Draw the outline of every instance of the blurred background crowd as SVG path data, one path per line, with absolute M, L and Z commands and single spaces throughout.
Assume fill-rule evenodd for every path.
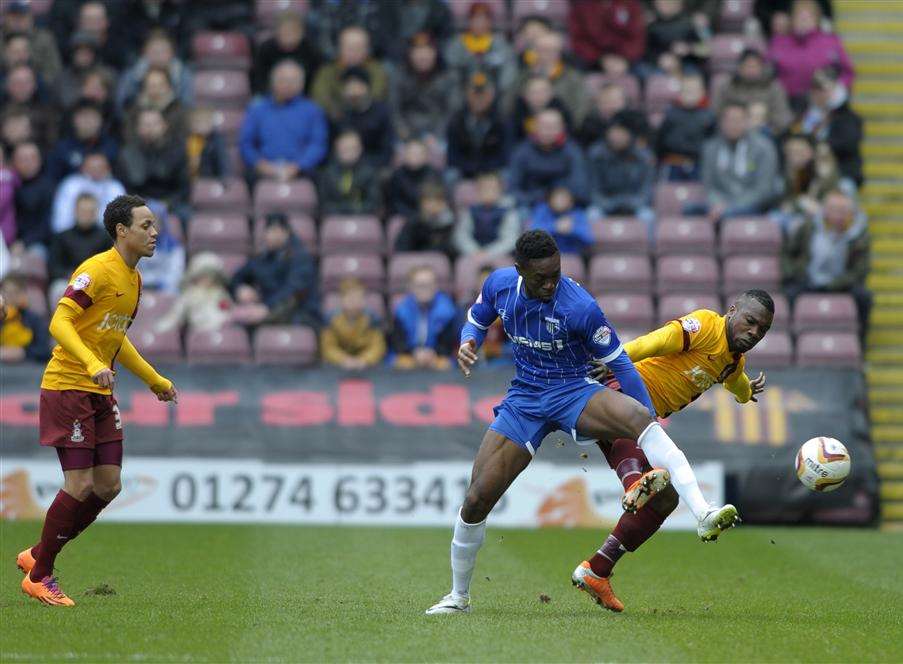
M 869 237 L 857 193 L 864 180 L 860 148 L 864 124 L 849 103 L 855 71 L 833 26 L 829 0 L 448 0 L 351 1 L 347 0 L 3 0 L 0 132 L 0 263 L 8 312 L 0 337 L 0 360 L 39 361 L 48 356 L 47 317 L 79 262 L 111 245 L 99 221 L 106 203 L 125 191 L 147 197 L 161 222 L 157 255 L 141 263 L 144 284 L 141 310 L 129 336 L 148 357 L 159 361 L 326 363 L 354 371 L 385 363 L 400 368 L 450 368 L 462 316 L 490 270 L 507 264 L 520 231 L 540 227 L 552 233 L 561 247 L 565 272 L 588 286 L 626 339 L 696 307 L 718 308 L 745 287 L 768 287 L 779 301 L 775 331 L 759 351 L 764 364 L 807 363 L 806 320 L 825 322 L 825 301 L 838 336 L 837 359 L 857 365 L 872 298 L 864 283 L 869 266 Z M 489 361 L 508 362 L 505 334 L 494 328 L 485 347 Z

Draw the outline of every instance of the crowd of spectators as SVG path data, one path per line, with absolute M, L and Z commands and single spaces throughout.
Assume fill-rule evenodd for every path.
M 47 260 L 47 303 L 29 302 L 28 277 L 14 268 L 2 281 L 6 300 L 18 314 L 3 323 L 3 361 L 44 357 L 47 304 L 53 306 L 75 265 L 111 244 L 98 221 L 107 202 L 127 190 L 150 200 L 161 224 L 160 255 L 143 266 L 146 287 L 179 294 L 173 309 L 156 322 L 156 330 L 210 331 L 226 325 L 305 324 L 320 330 L 323 361 L 356 370 L 385 361 L 397 367 L 447 368 L 464 304 L 441 290 L 436 269 L 416 265 L 408 275 L 408 295 L 389 298 L 389 313 L 381 317 L 367 308 L 367 288 L 355 279 L 340 282 L 337 311 L 326 310 L 314 247 L 305 244 L 287 214 L 269 213 L 259 228 L 247 217 L 259 250 L 235 270 L 214 253 L 191 251 L 192 187 L 198 180 L 241 178 L 252 192 L 261 182 L 311 181 L 317 192 L 316 222 L 330 215 L 375 215 L 384 226 L 390 252 L 438 252 L 450 258 L 475 257 L 482 278 L 494 258 L 508 255 L 523 228 L 544 228 L 554 235 L 563 253 L 586 258 L 596 241 L 592 228 L 618 217 L 641 219 L 652 244 L 656 238 L 655 189 L 663 183 L 703 183 L 704 199 L 686 201 L 679 213 L 717 229 L 724 219 L 764 215 L 780 228 L 784 241 L 781 266 L 787 296 L 835 290 L 854 294 L 864 331 L 871 299 L 863 283 L 868 264 L 868 234 L 856 192 L 863 182 L 861 120 L 849 105 L 854 69 L 832 25 L 829 0 L 756 0 L 741 24 L 725 26 L 724 4 L 716 0 L 572 0 L 564 14 L 541 10 L 557 3 L 418 0 L 367 2 L 314 0 L 289 2 L 268 22 L 261 18 L 268 0 L 57 0 L 38 16 L 27 0 L 4 1 L 0 133 L 0 232 L 4 272 L 34 256 Z M 238 36 L 249 45 L 250 58 L 232 66 L 246 76 L 253 97 L 232 127 L 222 122 L 227 110 L 197 100 L 197 76 L 207 67 L 194 42 L 202 34 Z M 726 53 L 716 47 L 726 30 L 745 46 Z M 456 193 L 466 184 L 474 191 L 465 202 Z

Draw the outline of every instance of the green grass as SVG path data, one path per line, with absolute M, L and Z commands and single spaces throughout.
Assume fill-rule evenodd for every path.
M 715 545 L 702 545 L 690 533 L 660 533 L 638 552 L 624 557 L 612 583 L 627 607 L 619 616 L 600 609 L 569 585 L 569 572 L 604 538 L 599 532 L 490 530 L 479 559 L 473 588 L 474 612 L 469 615 L 426 617 L 422 612 L 448 590 L 448 530 L 250 526 L 96 525 L 66 549 L 57 561 L 63 587 L 79 604 L 73 609 L 47 608 L 21 595 L 14 555 L 38 535 L 38 523 L 2 523 L 0 530 L 0 661 L 306 661 L 810 661 L 824 662 L 903 661 L 903 533 L 834 529 L 740 528 Z M 85 591 L 105 583 L 116 595 L 88 595 Z

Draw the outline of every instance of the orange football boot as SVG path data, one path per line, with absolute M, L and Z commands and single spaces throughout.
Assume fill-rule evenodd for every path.
M 583 561 L 576 569 L 572 575 L 572 584 L 592 597 L 598 605 L 615 612 L 621 612 L 625 609 L 623 604 L 614 593 L 609 578 L 599 577 L 593 573 L 589 561 Z
M 626 490 L 622 500 L 622 507 L 626 512 L 635 513 L 651 500 L 655 495 L 665 489 L 670 483 L 670 475 L 667 470 L 656 468 L 645 473 Z
M 23 592 L 28 595 L 46 604 L 53 606 L 74 606 L 75 602 L 61 591 L 55 578 L 50 576 L 45 577 L 39 581 L 32 581 L 29 573 L 23 579 L 21 586 Z
M 30 547 L 19 553 L 16 560 L 17 567 L 26 575 L 30 573 L 36 562 L 36 561 L 31 552 L 32 547 Z

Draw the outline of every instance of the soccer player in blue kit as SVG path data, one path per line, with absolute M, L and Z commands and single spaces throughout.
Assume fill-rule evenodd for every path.
M 675 478 L 674 487 L 703 526 L 722 529 L 732 526 L 737 516 L 734 506 L 714 507 L 705 500 L 685 456 L 656 421 L 653 404 L 641 378 L 594 298 L 577 282 L 561 275 L 560 253 L 554 239 L 546 231 L 527 231 L 516 241 L 514 266 L 496 270 L 487 278 L 461 332 L 458 364 L 467 377 L 477 359 L 476 352 L 492 322 L 499 316 L 513 347 L 516 374 L 502 403 L 494 409 L 495 418 L 483 438 L 473 466 L 471 481 L 455 525 L 451 547 L 452 591 L 425 612 L 432 615 L 471 611 L 469 589 L 479 548 L 484 541 L 487 515 L 517 476 L 528 466 L 546 434 L 561 429 L 576 437 L 606 440 L 625 438 L 636 440 L 655 470 L 664 488 L 669 478 Z M 619 380 L 622 392 L 608 389 L 586 376 L 592 359 L 602 360 Z M 596 577 L 588 567 L 577 567 L 571 581 L 595 596 L 604 591 L 609 579 Z

